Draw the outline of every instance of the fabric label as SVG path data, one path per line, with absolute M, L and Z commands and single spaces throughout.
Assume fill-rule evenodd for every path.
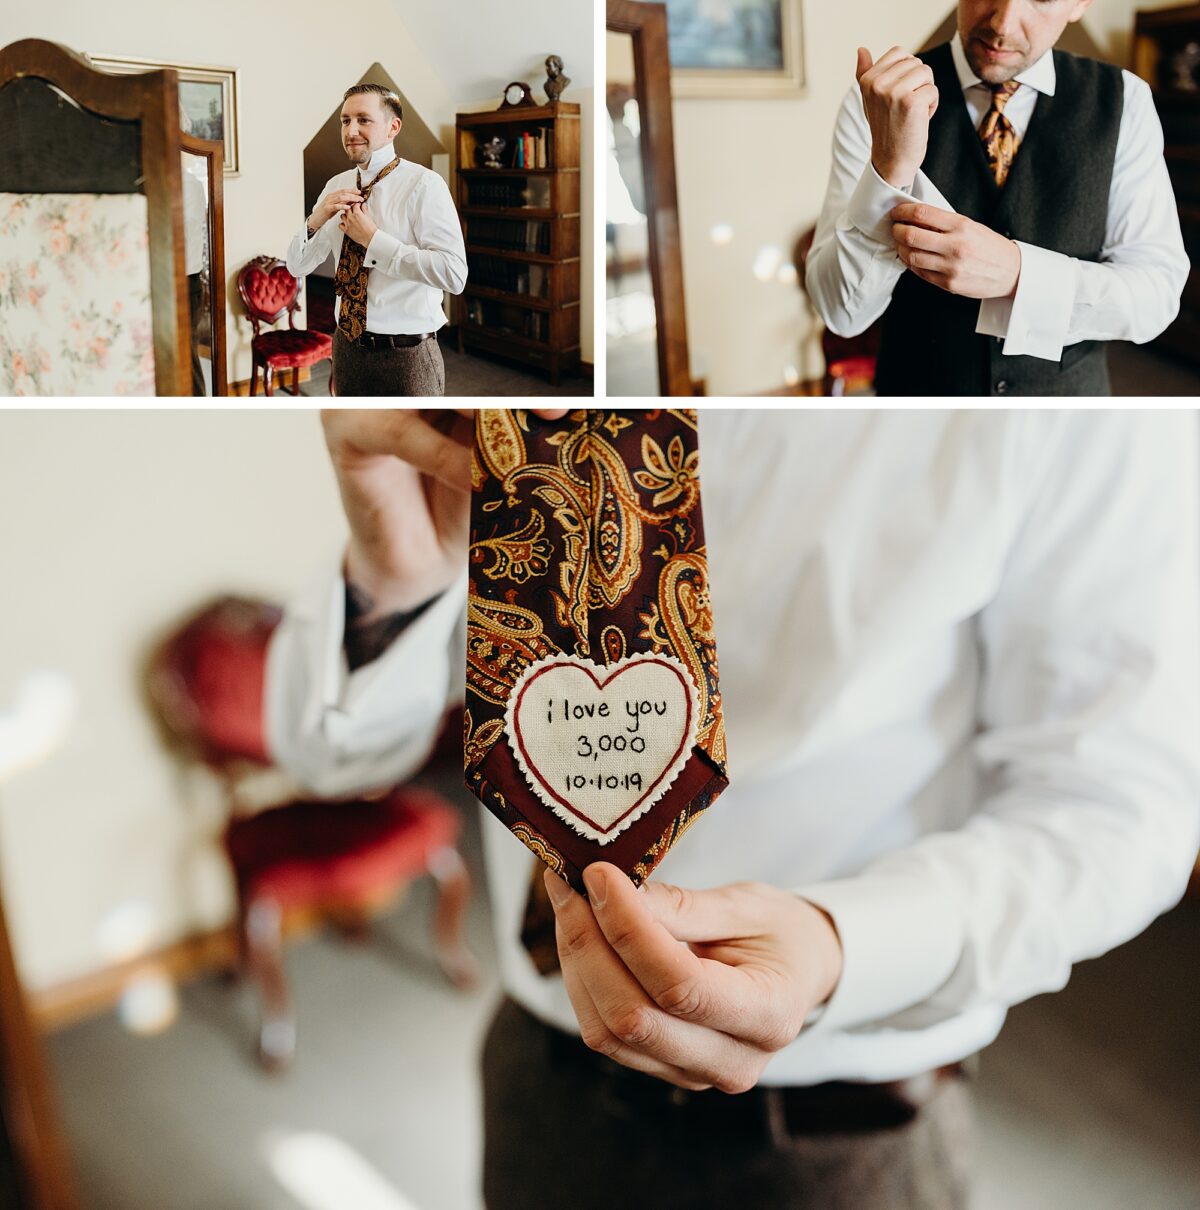
M 534 793 L 573 829 L 603 845 L 614 839 L 661 798 L 686 764 L 695 741 L 699 709 L 697 688 L 685 664 L 669 654 L 640 653 L 606 666 L 575 656 L 556 653 L 529 666 L 512 689 L 506 712 L 506 733 L 515 758 Z

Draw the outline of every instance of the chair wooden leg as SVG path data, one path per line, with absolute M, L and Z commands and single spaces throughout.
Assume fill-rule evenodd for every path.
M 269 397 L 273 396 L 273 368 L 269 362 L 265 364 L 264 373 L 264 394 Z
M 294 397 L 300 395 L 299 366 L 293 368 L 292 383 L 292 388 L 291 393 Z
M 330 370 L 327 389 L 330 396 L 335 395 L 332 362 L 331 360 Z
M 259 364 L 258 360 L 254 359 L 252 363 L 252 374 L 250 388 L 250 396 L 254 397 L 257 393 L 258 384 Z
M 263 1067 L 272 1072 L 284 1070 L 291 1062 L 295 1052 L 296 1028 L 287 985 L 282 952 L 282 912 L 278 903 L 268 898 L 257 898 L 248 905 L 243 922 L 246 955 L 261 998 L 261 1022 L 259 1038 L 258 1057 Z
M 465 944 L 464 929 L 471 892 L 469 873 L 458 851 L 449 845 L 431 855 L 428 868 L 438 885 L 438 896 L 435 911 L 433 928 L 437 962 L 451 983 L 463 990 L 476 986 L 480 978 L 479 965 Z

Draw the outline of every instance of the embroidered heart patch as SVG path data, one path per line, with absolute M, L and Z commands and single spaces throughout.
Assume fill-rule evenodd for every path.
M 535 794 L 572 828 L 602 845 L 610 842 L 661 798 L 686 764 L 696 737 L 699 693 L 686 666 L 672 655 L 638 654 L 604 667 L 573 655 L 548 656 L 527 668 L 512 690 L 506 713 L 506 732 L 515 758 Z

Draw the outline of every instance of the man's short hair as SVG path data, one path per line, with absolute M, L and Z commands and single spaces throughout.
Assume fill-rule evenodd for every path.
M 344 95 L 344 101 L 355 95 L 371 94 L 379 96 L 383 105 L 391 109 L 395 116 L 403 120 L 402 104 L 399 97 L 396 93 L 386 86 L 374 83 L 361 83 L 348 88 Z

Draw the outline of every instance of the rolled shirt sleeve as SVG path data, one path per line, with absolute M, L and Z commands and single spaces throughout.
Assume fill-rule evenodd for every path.
M 446 708 L 461 698 L 465 661 L 463 617 L 466 591 L 465 576 L 422 613 L 379 658 L 350 674 L 343 650 L 345 591 L 340 552 L 286 610 L 268 649 L 265 701 L 268 748 L 277 764 L 308 789 L 323 796 L 340 797 L 401 782 L 421 767 L 434 746 Z
M 1065 985 L 1072 965 L 1130 939 L 1181 897 L 1200 843 L 1200 778 L 1196 742 L 1200 724 L 1200 609 L 1196 483 L 1197 431 L 1191 414 L 1074 413 L 1059 417 L 1051 451 L 1023 450 L 1021 462 L 1035 490 L 1013 522 L 1015 536 L 1003 581 L 977 623 L 986 676 L 980 692 L 981 729 L 973 747 L 986 791 L 962 829 L 931 834 L 876 861 L 853 877 L 797 889 L 830 914 L 842 938 L 846 966 L 838 988 L 809 1030 L 921 1029 L 983 1005 L 1007 1006 Z

